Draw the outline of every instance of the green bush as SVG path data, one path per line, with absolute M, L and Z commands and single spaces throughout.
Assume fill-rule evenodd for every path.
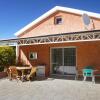
M 7 68 L 10 64 L 11 65 L 15 64 L 16 55 L 15 50 L 15 49 L 16 48 L 7 46 L 5 47 L 0 47 L 0 66 L 5 67 Z M 2 69 L 2 68 L 1 67 L 1 69 Z
M 4 67 L 2 66 L 0 66 L 0 72 L 4 71 Z

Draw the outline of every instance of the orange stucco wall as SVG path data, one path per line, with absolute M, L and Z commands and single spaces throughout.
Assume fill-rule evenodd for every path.
M 63 33 L 73 32 L 82 31 L 86 31 L 85 27 L 84 29 L 83 19 L 82 21 L 82 16 L 80 15 L 78 15 L 70 13 L 63 12 L 59 11 L 60 12 L 57 12 L 48 17 L 34 26 L 30 28 L 21 35 L 19 37 L 23 38 L 26 37 L 32 37 L 36 36 L 49 35 Z M 93 23 L 92 24 L 92 20 L 89 26 L 88 27 L 89 30 L 93 29 L 94 26 L 94 29 L 100 29 L 100 19 L 92 18 L 90 19 L 93 19 Z M 54 22 L 54 18 L 57 16 L 61 16 L 63 21 L 62 24 L 58 25 L 55 25 Z
M 76 67 L 80 70 L 81 69 L 85 66 L 90 65 L 92 65 L 96 67 L 100 67 L 100 41 L 95 41 L 97 42 L 82 42 L 70 43 L 54 44 L 36 45 L 24 46 L 20 46 L 19 51 L 19 61 L 23 60 L 25 64 L 31 65 L 32 66 L 42 64 L 46 64 L 46 75 L 47 77 L 50 73 L 50 48 L 55 47 L 63 47 L 72 46 L 76 46 L 77 54 L 77 63 Z M 29 37 L 40 36 L 45 35 L 49 35 L 63 33 L 73 32 L 82 31 L 86 31 L 84 27 L 83 21 L 82 20 L 82 16 L 74 14 L 58 11 L 50 16 L 44 20 L 40 22 L 34 26 L 30 28 L 21 35 L 19 36 L 20 38 Z M 93 24 L 92 21 L 88 28 L 89 30 L 93 29 L 91 28 L 100 29 L 100 19 L 92 18 L 93 20 Z M 54 20 L 55 16 L 62 16 L 63 21 L 62 24 L 58 25 L 56 25 L 54 24 Z M 29 60 L 29 52 L 37 52 L 38 56 L 37 60 Z
M 71 43 L 55 44 L 40 45 L 26 46 L 21 46 L 19 50 L 20 50 L 20 59 L 24 60 L 24 63 L 27 64 L 31 65 L 31 66 L 43 64 L 46 64 L 46 75 L 47 77 L 50 73 L 50 48 L 55 47 L 63 47 L 76 46 L 76 58 L 77 56 L 76 61 L 77 65 L 76 66 L 78 69 L 79 70 L 83 68 L 88 65 L 91 65 L 95 67 L 100 68 L 100 41 L 96 41 L 98 42 L 83 42 Z M 37 60 L 29 60 L 29 52 L 37 52 L 38 56 Z

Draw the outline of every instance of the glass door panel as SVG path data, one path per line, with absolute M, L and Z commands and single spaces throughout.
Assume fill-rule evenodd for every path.
M 52 73 L 55 74 L 64 74 L 62 75 L 70 74 L 74 74 L 75 73 L 76 61 L 76 49 L 74 48 L 53 48 L 51 52 L 52 56 L 51 60 L 52 58 Z
M 74 48 L 64 48 L 64 66 L 76 66 L 76 49 Z
M 76 49 L 74 48 L 64 48 L 64 72 L 65 76 L 67 74 L 75 74 L 76 72 Z
M 62 73 L 62 69 L 58 69 L 60 68 L 58 67 L 62 65 L 62 49 L 60 48 L 55 49 L 57 48 L 53 49 L 52 50 L 52 70 L 53 74 L 58 74 Z

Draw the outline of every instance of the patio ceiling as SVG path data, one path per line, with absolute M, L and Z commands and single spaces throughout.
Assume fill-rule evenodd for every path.
M 96 41 L 100 40 L 100 30 L 96 30 L 92 31 L 85 31 L 79 32 L 65 33 L 51 35 L 43 36 L 34 37 L 20 38 L 12 39 L 4 40 L 0 40 L 0 45 L 4 45 L 2 46 L 6 45 L 13 46 L 20 45 L 18 46 L 25 45 L 30 45 L 43 44 L 58 43 L 72 42 L 76 42 L 89 41 Z

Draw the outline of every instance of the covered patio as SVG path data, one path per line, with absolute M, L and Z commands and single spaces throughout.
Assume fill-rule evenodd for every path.
M 81 49 L 80 50 L 78 50 L 79 53 L 80 51 L 81 50 L 81 55 L 77 53 L 77 58 L 79 58 L 83 56 L 85 57 L 83 53 L 85 53 L 82 51 L 82 47 L 87 49 L 84 50 L 86 51 L 84 52 L 90 52 L 86 50 L 90 47 L 92 47 L 89 49 L 94 49 L 95 46 L 99 46 L 98 47 L 100 46 L 98 45 L 100 41 L 100 30 L 94 30 L 90 31 L 83 31 L 79 32 L 65 33 L 58 34 L 52 35 L 42 36 L 34 37 L 20 38 L 4 40 L 0 40 L 0 45 L 4 46 L 8 45 L 9 46 L 16 46 L 16 61 L 18 61 L 20 55 L 18 55 L 22 53 L 21 52 L 25 55 L 21 57 L 27 59 L 26 63 L 30 64 L 32 62 L 26 57 L 28 57 L 28 53 L 33 50 L 36 51 L 34 50 L 42 51 L 46 50 L 46 51 L 48 55 L 44 55 L 43 57 L 42 53 L 43 55 L 43 52 L 39 53 L 40 55 L 38 55 L 39 61 L 38 58 L 37 64 L 38 64 L 42 62 L 43 64 L 43 61 L 46 62 L 47 62 L 46 72 L 45 72 L 47 77 L 48 76 L 52 73 L 52 68 L 50 68 L 54 65 L 51 65 L 50 60 L 52 60 L 50 55 L 51 52 L 50 51 L 51 49 L 49 48 L 56 47 L 63 47 L 68 45 L 69 46 L 73 47 L 73 46 L 77 47 L 77 46 Z M 79 64 L 77 63 L 80 59 L 75 60 L 77 61 L 75 66 L 77 67 L 75 67 L 78 73 L 80 69 L 81 71 L 83 67 L 87 66 L 88 62 L 95 62 L 95 61 L 92 60 L 96 58 L 92 58 L 89 55 L 89 58 L 87 58 L 86 62 L 87 63 L 82 65 L 81 63 L 85 63 L 82 61 L 80 61 Z M 100 66 L 98 62 L 100 62 L 96 60 L 96 63 L 94 67 L 95 67 L 95 69 Z M 95 50 L 96 55 L 94 54 L 93 53 L 93 57 L 95 57 L 98 53 L 97 54 Z M 89 44 L 93 44 L 93 46 L 91 45 Z M 87 53 L 85 55 L 87 56 Z M 87 60 L 89 59 L 89 61 Z M 42 61 L 40 60 L 44 60 Z M 19 51 L 20 50 L 22 51 Z M 92 54 L 92 51 L 91 52 Z M 39 57 L 40 56 L 40 59 Z M 99 60 L 99 57 L 98 58 Z M 86 66 L 83 66 L 84 65 Z

